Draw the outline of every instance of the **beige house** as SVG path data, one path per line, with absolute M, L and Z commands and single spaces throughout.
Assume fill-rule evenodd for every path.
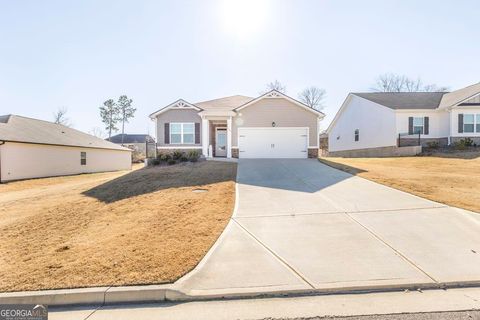
M 25 179 L 86 173 L 122 170 L 131 169 L 131 150 L 71 128 L 45 121 L 13 115 L 0 116 L 0 182 Z
M 305 158 L 318 156 L 319 131 L 320 121 L 324 118 L 324 114 L 282 93 L 273 90 L 256 98 L 237 95 L 193 104 L 181 99 L 158 110 L 149 116 L 156 124 L 157 145 L 159 150 L 198 150 L 206 157 L 247 158 Z

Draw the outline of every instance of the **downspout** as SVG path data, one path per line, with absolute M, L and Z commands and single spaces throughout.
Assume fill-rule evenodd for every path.
M 0 183 L 2 183 L 1 176 L 1 170 L 2 172 L 1 168 L 2 170 L 1 161 L 1 147 L 0 149 Z M 0 141 L 0 146 L 4 145 L 5 143 L 5 141 Z

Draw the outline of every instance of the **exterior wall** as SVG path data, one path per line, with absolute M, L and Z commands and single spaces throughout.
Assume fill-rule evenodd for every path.
M 336 157 L 355 158 L 362 157 L 360 158 L 377 157 L 389 157 L 410 156 L 414 156 L 422 152 L 422 146 L 409 146 L 405 147 L 387 146 L 388 147 L 369 148 L 363 149 L 349 150 L 330 152 L 328 154 L 329 157 Z
M 165 144 L 164 129 L 165 123 L 178 122 L 183 122 L 200 123 L 200 136 L 202 133 L 202 119 L 198 114 L 198 110 L 191 109 L 177 110 L 172 109 L 162 113 L 157 116 L 156 121 L 156 137 L 157 145 L 161 147 L 173 147 L 171 148 L 179 147 L 184 148 L 188 147 L 197 146 L 201 147 L 201 135 L 199 144 Z
M 461 114 L 480 114 L 480 107 L 458 107 L 451 110 L 450 116 L 451 114 L 452 137 L 456 137 L 463 138 L 468 137 L 472 138 L 472 139 L 477 137 L 480 138 L 480 132 L 468 133 L 459 133 L 458 130 L 458 115 Z
M 309 148 L 308 151 L 308 158 L 318 158 L 319 153 L 319 149 L 317 148 Z
M 424 147 L 428 147 L 429 143 L 436 142 L 440 145 L 439 146 L 443 147 L 448 145 L 448 137 L 444 137 L 442 138 L 421 138 L 420 140 L 420 144 Z M 404 139 L 402 138 L 399 145 L 403 147 L 404 146 L 417 146 L 418 144 L 418 137 L 417 139 L 413 138 L 406 138 Z
M 421 135 L 421 137 L 426 139 L 431 138 L 447 138 L 449 135 L 449 114 L 447 111 L 439 110 L 396 110 L 396 135 L 401 134 L 408 134 L 409 117 L 429 117 L 429 135 Z
M 127 151 L 87 148 L 76 147 L 54 146 L 34 144 L 5 142 L 5 144 L 0 146 L 1 181 L 5 181 L 44 177 L 99 172 L 123 170 L 131 170 L 131 152 Z M 87 165 L 80 165 L 80 152 L 86 152 L 87 161 Z
M 328 136 L 328 146 L 330 152 L 345 150 L 349 150 L 373 148 L 388 146 L 395 146 L 397 142 L 395 111 L 362 98 L 351 95 L 348 99 L 343 109 L 339 115 L 335 124 L 330 128 Z M 359 141 L 355 141 L 354 131 L 359 128 Z
M 451 143 L 454 143 L 459 141 L 468 137 L 474 141 L 472 142 L 478 146 L 480 146 L 480 136 L 463 136 L 461 137 L 452 137 L 451 139 Z
M 239 149 L 237 148 L 231 148 L 232 158 L 239 158 Z
M 276 127 L 309 127 L 309 147 L 318 147 L 318 116 L 310 111 L 306 110 L 283 98 L 265 98 L 245 108 L 238 111 L 238 115 L 233 118 L 232 125 L 232 147 L 238 147 L 238 127 L 272 127 L 272 122 L 275 122 Z

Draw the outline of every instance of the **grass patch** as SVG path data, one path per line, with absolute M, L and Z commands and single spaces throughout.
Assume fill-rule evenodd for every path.
M 231 216 L 234 204 L 236 163 L 209 162 L 185 163 L 176 166 L 147 168 L 130 171 L 22 181 L 0 185 L 0 291 L 11 291 L 120 285 L 155 284 L 173 282 L 194 268 L 220 235 Z M 206 190 L 203 192 L 192 192 L 196 189 Z
M 480 212 L 480 163 L 480 152 L 456 152 L 454 153 L 435 153 L 428 156 L 406 157 L 378 158 L 320 158 L 322 162 L 333 167 L 368 179 L 386 185 L 438 202 L 474 211 Z

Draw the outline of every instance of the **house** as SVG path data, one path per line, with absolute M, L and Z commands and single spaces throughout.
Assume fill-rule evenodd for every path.
M 468 87 L 451 92 L 440 92 L 364 93 L 350 93 L 331 123 L 327 130 L 328 136 L 328 150 L 330 156 L 362 156 L 369 155 L 373 156 L 395 154 L 400 151 L 399 147 L 420 144 L 424 146 L 435 144 L 442 146 L 449 145 L 465 138 L 471 138 L 475 143 L 480 145 L 480 82 Z
M 157 143 L 159 151 L 171 150 L 197 150 L 207 157 L 246 158 L 305 158 L 318 156 L 319 126 L 324 114 L 280 92 L 274 90 L 255 98 L 238 95 L 203 102 L 191 103 L 181 99 L 161 108 L 149 116 L 155 122 Z
M 145 158 L 146 154 L 147 144 L 155 144 L 154 138 L 147 134 L 118 134 L 111 137 L 104 140 L 106 140 L 116 144 L 121 145 L 130 149 L 139 155 Z
M 74 129 L 61 125 L 45 121 L 14 115 L 0 116 L 0 182 L 24 179 L 98 172 L 131 169 L 131 150 Z

